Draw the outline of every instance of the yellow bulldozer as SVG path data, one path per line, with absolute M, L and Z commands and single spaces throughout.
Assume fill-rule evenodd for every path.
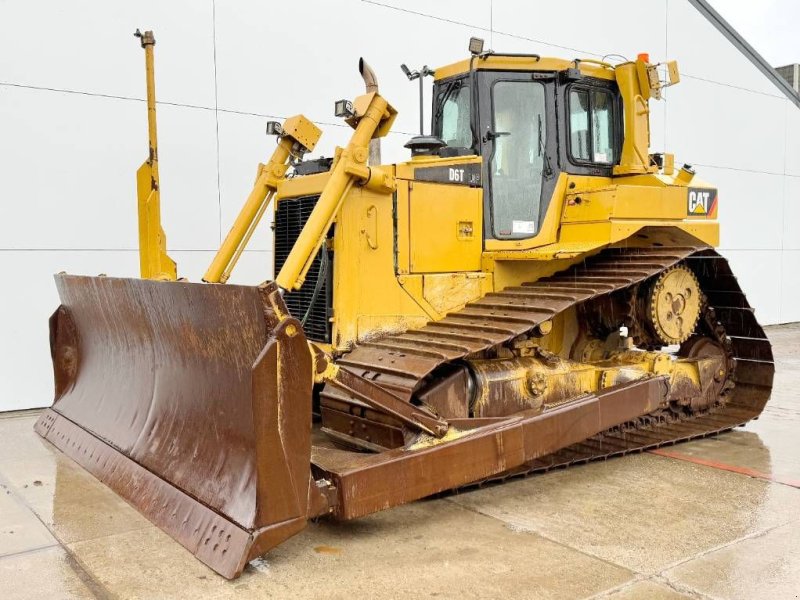
M 375 73 L 361 60 L 366 94 L 335 103 L 335 113 L 353 129 L 351 140 L 331 158 L 308 159 L 322 132 L 302 114 L 266 126 L 278 143 L 201 283 L 177 279 L 161 225 L 152 31 L 139 35 L 146 56 L 150 152 L 137 174 L 141 279 L 56 274 L 61 304 L 49 321 L 56 401 L 35 424 L 38 433 L 103 481 L 207 565 L 227 578 L 319 517 L 346 520 L 461 487 L 632 452 L 729 430 L 758 416 L 769 398 L 774 370 L 771 347 L 726 260 L 714 250 L 719 238 L 717 189 L 700 179 L 690 165 L 675 167 L 674 156 L 649 149 L 649 104 L 680 79 L 676 63 L 652 64 L 647 54 L 616 65 L 592 59 L 570 60 L 488 51 L 477 37 L 470 40 L 468 59 L 435 69 L 403 70 L 410 79 L 433 82 L 431 130 L 408 141 L 409 161 L 379 165 L 380 139 L 388 133 L 398 112 L 379 92 Z M 225 284 L 267 208 L 273 210 L 274 280 L 255 286 Z

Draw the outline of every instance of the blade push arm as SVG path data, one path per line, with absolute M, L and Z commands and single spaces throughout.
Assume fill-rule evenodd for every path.
M 310 121 L 302 115 L 297 115 L 286 120 L 282 127 L 276 122 L 269 123 L 268 132 L 278 135 L 278 145 L 268 162 L 259 166 L 254 186 L 234 223 L 204 276 L 203 281 L 211 283 L 224 283 L 228 280 L 233 269 L 275 194 L 279 182 L 285 177 L 291 158 L 300 158 L 304 154 L 313 150 L 321 135 L 321 131 Z
M 315 383 L 328 383 L 357 398 L 372 408 L 397 419 L 412 430 L 423 432 L 441 439 L 448 432 L 449 426 L 447 421 L 434 413 L 429 407 L 416 405 L 398 396 L 370 379 L 336 364 L 327 353 L 313 342 L 309 342 L 309 348 L 313 359 L 314 379 Z

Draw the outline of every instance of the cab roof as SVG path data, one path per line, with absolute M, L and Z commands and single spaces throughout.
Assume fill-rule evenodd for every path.
M 561 71 L 577 67 L 583 75 L 603 79 L 612 80 L 616 78 L 614 66 L 595 59 L 575 59 L 569 60 L 560 58 L 514 55 L 505 55 L 498 53 L 477 56 L 437 68 L 435 72 L 434 79 L 438 81 L 469 72 L 471 60 L 476 70 L 539 71 Z

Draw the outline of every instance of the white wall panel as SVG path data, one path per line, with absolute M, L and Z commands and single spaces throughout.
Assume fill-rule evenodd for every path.
M 749 302 L 755 309 L 758 321 L 762 324 L 780 323 L 780 308 L 782 265 L 782 252 L 778 250 L 727 250 L 722 253 L 727 258 L 736 277 Z
M 179 272 L 179 276 L 187 279 L 193 282 L 200 282 L 202 277 L 215 254 L 214 250 L 197 250 L 193 251 L 181 250 L 169 251 L 170 257 L 178 263 Z
M 274 279 L 273 266 L 273 254 L 271 250 L 267 251 L 251 251 L 249 250 L 244 252 L 231 277 L 230 282 L 235 284 L 250 285 L 257 285 L 265 281 Z
M 800 249 L 794 249 L 792 250 L 785 250 L 782 254 L 782 262 L 781 267 L 783 278 L 782 276 L 780 311 L 778 321 L 783 323 L 800 321 L 800 277 L 798 274 L 800 263 Z M 796 225 L 800 221 L 795 221 Z
M 634 0 L 616 0 L 611 7 L 608 3 L 576 0 L 569 2 L 532 2 L 525 0 L 501 0 L 493 3 L 493 25 L 496 32 L 511 34 L 561 47 L 554 55 L 570 58 L 587 53 L 600 57 L 612 54 L 619 54 L 633 61 L 638 53 L 649 52 L 654 61 L 665 58 L 666 19 L 665 0 L 642 2 Z M 506 49 L 495 42 L 495 49 L 499 51 Z
M 246 250 L 242 255 L 229 281 L 233 284 L 252 285 L 257 285 L 272 278 L 272 270 L 273 260 L 271 251 L 257 250 Z M 171 257 L 178 263 L 182 276 L 193 282 L 200 282 L 206 270 L 215 256 L 215 250 L 205 250 L 203 251 L 175 251 L 170 253 Z
M 125 276 L 136 276 L 138 272 L 138 254 L 131 251 L 110 252 L 56 251 L 33 252 L 29 251 L 0 251 L 0 266 L 5 280 L 14 282 L 13 288 L 8 286 L 0 296 L 0 329 L 3 333 L 0 348 L 0 381 L 3 387 L 0 397 L 0 410 L 11 410 L 50 405 L 53 397 L 52 371 L 48 338 L 48 319 L 59 303 L 52 275 L 63 270 L 71 273 L 86 274 L 113 273 Z
M 784 228 L 782 216 L 784 201 L 784 176 L 755 172 L 697 166 L 697 177 L 717 187 L 719 191 L 719 217 L 721 224 L 721 246 L 722 250 L 733 249 L 776 249 L 780 251 Z
M 224 239 L 252 188 L 259 163 L 266 163 L 276 144 L 275 138 L 265 134 L 265 124 L 268 118 L 220 112 L 218 116 L 219 122 L 219 166 L 221 209 L 221 234 Z M 269 228 L 272 212 L 270 208 L 252 238 L 248 248 L 256 250 L 265 250 L 271 247 L 271 237 Z
M 650 146 L 652 152 L 674 152 L 674 149 L 667 146 L 666 132 L 667 106 L 668 99 L 650 103 Z
M 684 162 L 782 174 L 784 170 L 785 144 L 785 100 L 775 97 L 694 79 L 686 79 L 670 91 L 667 108 L 667 127 L 666 140 L 670 150 L 676 153 L 677 164 Z
M 497 52 L 538 54 L 544 57 L 553 57 L 571 60 L 577 57 L 601 58 L 602 54 L 582 49 L 578 49 L 549 44 L 538 39 L 530 39 L 515 35 L 494 31 L 492 49 Z M 621 62 L 621 58 L 608 58 L 613 63 Z M 486 38 L 486 46 L 489 47 L 489 40 Z
M 381 139 L 382 162 L 387 163 L 395 163 L 408 160 L 410 156 L 410 151 L 404 147 L 414 134 L 396 133 L 390 133 L 389 135 Z
M 300 113 L 318 122 L 334 122 L 333 106 L 336 99 L 353 97 L 363 92 L 363 83 L 357 70 L 359 57 L 364 57 L 376 71 L 382 92 L 399 112 L 394 131 L 415 134 L 418 130 L 418 90 L 416 82 L 408 82 L 398 66 L 403 63 L 414 69 L 426 64 L 432 68 L 464 58 L 470 35 L 484 35 L 479 29 L 427 18 L 381 6 L 349 0 L 334 2 L 319 0 L 303 3 L 302 38 L 291 24 L 298 19 L 297 8 L 292 5 L 278 5 L 252 0 L 240 2 L 217 0 L 217 54 L 218 100 L 221 108 L 282 117 Z M 426 94 L 426 129 L 430 122 L 430 95 Z
M 3 248 L 76 248 L 113 249 L 136 248 L 136 223 L 131 221 L 136 212 L 135 169 L 146 156 L 146 111 L 144 103 L 21 88 L 2 88 L 0 95 L 0 129 L 6 143 L 0 144 L 0 161 L 3 171 L 4 200 L 0 205 L 0 238 Z
M 718 82 L 781 98 L 785 98 L 776 85 L 764 76 L 752 62 L 745 56 L 696 9 L 687 0 L 668 0 L 668 52 L 671 58 L 678 60 L 680 69 L 684 75 Z
M 781 215 L 781 219 L 783 226 L 783 232 L 782 247 L 786 250 L 800 250 L 800 177 L 785 176 L 784 178 L 784 209 Z M 796 264 L 794 270 L 787 272 L 787 276 L 795 278 L 800 282 L 800 264 Z
M 652 148 L 676 153 L 676 161 L 697 164 L 699 176 L 719 186 L 723 250 L 764 324 L 800 318 L 800 139 L 800 110 L 685 0 L 614 0 L 612 4 L 571 0 L 554 3 L 508 0 L 486 1 L 316 0 L 290 5 L 248 0 L 146 0 L 132 4 L 82 0 L 78 2 L 0 0 L 0 139 L 0 175 L 4 183 L 0 214 L 0 269 L 15 286 L 0 297 L 0 379 L 4 385 L 0 410 L 47 405 L 53 395 L 46 321 L 58 302 L 51 274 L 63 270 L 80 274 L 138 275 L 134 173 L 146 156 L 145 97 L 143 52 L 131 35 L 136 26 L 155 29 L 163 213 L 170 253 L 178 262 L 180 275 L 199 280 L 251 187 L 257 164 L 266 160 L 275 143 L 263 134 L 268 118 L 303 113 L 320 124 L 324 135 L 314 155 L 331 155 L 335 146 L 346 144 L 350 130 L 333 117 L 333 101 L 358 95 L 364 87 L 356 68 L 362 54 L 377 71 L 383 94 L 401 111 L 392 134 L 382 142 L 385 163 L 407 159 L 403 145 L 418 129 L 417 85 L 405 79 L 398 64 L 435 67 L 465 58 L 469 36 L 480 36 L 495 50 L 568 57 L 649 52 L 653 59 L 677 58 L 684 76 L 680 85 L 667 91 L 667 102 L 652 103 Z M 273 276 L 270 232 L 266 221 L 234 272 L 232 283 L 256 284 Z M 430 123 L 430 94 L 425 93 L 426 130 Z
M 242 255 L 233 272 L 229 282 L 233 284 L 250 285 L 256 285 L 273 278 L 272 271 L 273 260 L 272 251 L 254 250 L 246 250 Z M 182 276 L 193 282 L 200 282 L 202 277 L 215 255 L 215 251 L 179 251 L 171 252 L 172 258 L 178 262 Z
M 156 38 L 156 71 L 158 79 L 158 96 L 164 101 L 214 107 L 213 21 L 211 1 L 186 0 L 121 2 L 90 0 L 67 2 L 59 0 L 4 0 L 0 5 L 0 21 L 3 25 L 0 37 L 0 81 L 19 84 L 141 98 L 145 96 L 144 52 L 132 34 L 136 28 L 155 30 Z
M 217 180 L 216 122 L 214 111 L 171 106 L 158 107 L 159 125 L 159 166 L 161 181 L 162 220 L 170 248 L 185 250 L 215 249 L 219 242 L 219 202 Z M 141 134 L 139 148 L 147 149 L 145 137 Z M 131 201 L 125 194 L 125 187 L 121 186 L 119 193 Z
M 785 101 L 786 113 L 786 144 L 785 173 L 798 177 L 800 177 L 800 108 L 793 104 L 788 99 Z
M 29 89 L 3 87 L 0 96 L 0 127 L 4 139 L 15 142 L 0 144 L 0 164 L 4 165 L 4 193 L 8 200 L 0 203 L 0 247 L 46 249 L 135 249 L 137 244 L 135 172 L 147 156 L 146 106 L 143 102 Z M 211 248 L 218 240 L 217 213 L 215 127 L 214 111 L 168 106 L 159 107 L 159 146 L 163 216 L 171 248 Z
M 415 13 L 419 16 L 430 16 L 439 19 L 464 24 L 483 29 L 488 35 L 492 18 L 492 2 L 466 2 L 462 0 L 367 0 L 367 4 L 375 6 L 392 7 L 401 11 Z M 362 10 L 368 10 L 364 6 Z M 434 23 L 427 23 L 428 26 Z

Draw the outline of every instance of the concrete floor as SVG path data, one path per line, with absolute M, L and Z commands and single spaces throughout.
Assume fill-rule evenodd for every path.
M 669 447 L 672 457 L 646 453 L 545 474 L 394 509 L 348 524 L 317 523 L 248 567 L 241 578 L 230 583 L 213 573 L 109 490 L 34 434 L 35 411 L 0 416 L 0 599 L 25 598 L 408 598 L 658 598 L 799 598 L 800 587 L 800 324 L 769 328 L 778 363 L 775 391 L 761 419 L 739 430 L 715 438 Z

